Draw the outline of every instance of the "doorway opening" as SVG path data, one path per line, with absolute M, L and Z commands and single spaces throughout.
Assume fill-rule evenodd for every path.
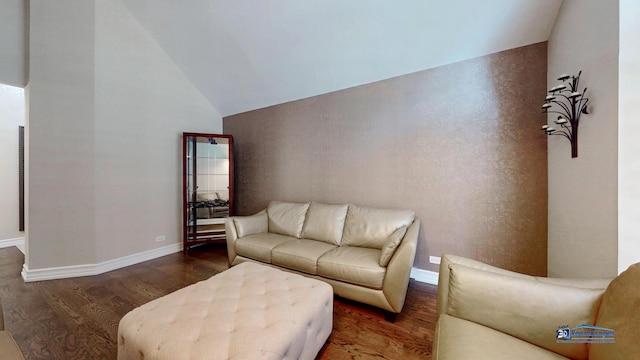
M 24 254 L 25 250 L 25 204 L 24 200 L 25 158 L 25 146 L 24 139 L 25 133 L 26 111 L 25 92 L 23 88 L 0 84 L 0 136 L 0 247 L 17 246 Z

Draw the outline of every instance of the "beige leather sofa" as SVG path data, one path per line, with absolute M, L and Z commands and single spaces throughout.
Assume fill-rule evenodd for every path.
M 308 203 L 296 203 L 272 201 L 265 210 L 251 216 L 228 218 L 225 223 L 229 261 L 232 266 L 247 261 L 264 263 L 324 281 L 331 285 L 336 295 L 378 307 L 387 311 L 386 318 L 392 322 L 403 307 L 410 274 L 415 256 L 418 233 L 420 224 L 413 211 L 369 208 L 355 205 L 331 205 L 314 202 Z
M 529 276 L 504 270 L 458 256 L 444 255 L 441 260 L 438 289 L 438 320 L 433 347 L 433 360 L 456 359 L 598 359 L 640 359 L 640 264 L 633 265 L 613 280 L 564 279 Z
M 13 360 L 24 360 L 23 355 L 19 347 L 10 333 L 4 329 L 4 321 L 2 308 L 0 305 L 0 359 Z

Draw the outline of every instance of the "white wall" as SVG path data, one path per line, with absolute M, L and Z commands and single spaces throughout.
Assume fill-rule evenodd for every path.
M 27 88 L 28 116 L 27 120 L 28 142 L 28 165 L 29 169 L 27 241 L 25 263 L 31 269 L 93 263 L 95 259 L 94 244 L 95 224 L 94 119 L 94 6 L 92 1 L 63 0 L 54 2 L 42 1 L 30 1 L 30 80 Z
M 631 264 L 640 261 L 640 122 L 640 109 L 637 104 L 640 97 L 640 47 L 638 47 L 638 34 L 640 34 L 640 3 L 636 0 L 620 0 L 620 41 L 619 64 L 619 98 L 618 169 L 618 272 L 624 271 Z
M 29 227 L 26 263 L 29 271 L 85 264 L 95 264 L 179 242 L 181 223 L 181 131 L 221 132 L 221 116 L 185 78 L 152 38 L 142 30 L 119 1 L 87 1 L 59 0 L 31 2 L 30 35 L 30 81 L 28 87 L 29 125 Z M 167 241 L 155 243 L 155 235 L 166 235 Z
M 27 55 L 27 41 L 26 22 L 27 17 L 26 0 L 0 0 L 0 45 L 0 81 L 2 83 L 22 87 L 26 86 L 27 73 L 26 69 Z
M 548 138 L 549 199 L 548 275 L 566 277 L 608 277 L 617 275 L 618 240 L 617 194 L 618 94 L 618 1 L 586 0 L 564 0 L 548 45 L 548 87 L 555 86 L 557 77 L 563 73 L 575 74 L 582 69 L 581 87 L 587 86 L 590 100 L 589 115 L 582 116 L 579 131 L 579 153 L 577 158 L 571 159 L 569 141 L 560 137 Z
M 185 76 L 158 44 L 126 9 L 121 1 L 96 1 L 95 74 L 96 83 L 95 144 L 96 188 L 96 249 L 98 261 L 103 261 L 182 241 L 182 148 L 181 135 L 182 131 L 216 133 L 222 133 L 222 117 Z M 166 236 L 166 242 L 156 243 L 155 238 L 160 235 Z
M 19 227 L 19 183 L 18 179 L 19 175 L 18 167 L 19 153 L 18 149 L 19 143 L 19 126 L 24 125 L 25 119 L 25 106 L 24 89 L 0 84 L 0 199 L 0 240 L 24 238 L 24 232 L 18 231 Z

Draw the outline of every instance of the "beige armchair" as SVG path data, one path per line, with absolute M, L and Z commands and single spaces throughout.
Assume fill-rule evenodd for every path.
M 634 265 L 611 281 L 606 279 L 565 279 L 529 276 L 501 269 L 473 260 L 451 255 L 444 255 L 441 262 L 438 289 L 438 320 L 433 347 L 433 359 L 536 359 L 640 359 L 640 279 L 640 264 Z

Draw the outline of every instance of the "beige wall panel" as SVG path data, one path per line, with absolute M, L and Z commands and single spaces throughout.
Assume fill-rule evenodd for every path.
M 583 277 L 590 278 L 617 276 L 618 216 L 618 56 L 619 20 L 618 1 L 580 0 L 564 0 L 548 44 L 548 87 L 558 84 L 557 77 L 562 73 L 573 74 L 583 71 L 580 81 L 581 88 L 588 87 L 589 113 L 580 120 L 577 158 L 571 158 L 570 142 L 558 137 L 550 138 L 548 142 L 549 204 L 549 216 L 548 275 L 558 277 Z
M 640 261 L 640 159 L 638 155 L 640 151 L 640 121 L 640 110 L 637 105 L 640 94 L 640 85 L 638 81 L 640 77 L 640 49 L 637 45 L 637 35 L 640 31 L 640 5 L 637 1 L 627 0 L 620 0 L 619 83 L 618 166 L 618 272 L 624 271 L 632 264 Z
M 27 240 L 25 263 L 30 269 L 93 263 L 95 259 L 95 245 L 92 240 L 95 231 L 94 200 L 94 79 L 94 2 L 81 2 L 66 0 L 55 2 L 32 2 L 30 9 L 30 81 L 27 90 L 28 116 L 26 126 L 28 133 L 28 191 Z
M 28 0 L 0 0 L 0 45 L 0 79 L 0 83 L 19 87 L 23 87 L 27 84 L 28 32 Z

